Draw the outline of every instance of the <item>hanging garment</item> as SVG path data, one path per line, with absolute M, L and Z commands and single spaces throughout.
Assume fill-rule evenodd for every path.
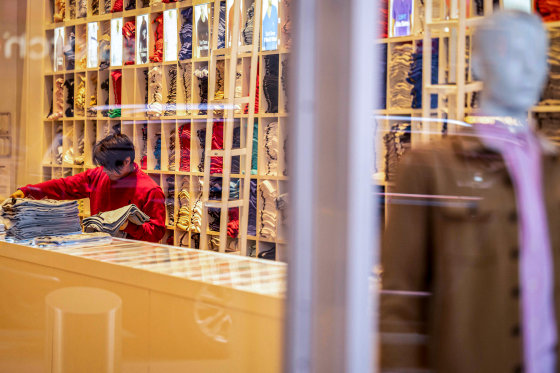
M 140 61 L 137 62 L 140 64 L 144 64 L 148 62 L 148 26 L 146 20 L 146 18 L 142 18 L 142 21 L 140 25 L 139 32 L 139 53 Z

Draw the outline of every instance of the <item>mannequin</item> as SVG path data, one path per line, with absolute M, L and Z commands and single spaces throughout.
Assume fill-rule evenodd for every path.
M 548 43 L 545 31 L 541 24 L 536 22 L 527 23 L 515 17 L 509 17 L 505 14 L 500 14 L 492 18 L 477 31 L 473 44 L 475 49 L 473 53 L 473 71 L 476 77 L 484 82 L 485 88 L 482 93 L 479 111 L 485 115 L 503 117 L 511 117 L 526 124 L 527 112 L 538 100 L 547 76 L 547 63 L 546 56 Z M 506 39 L 508 43 L 507 48 L 503 47 L 496 49 Z M 517 31 L 521 27 L 525 32 Z
M 551 373 L 556 371 L 559 311 L 553 291 L 560 283 L 554 275 L 560 269 L 560 238 L 560 213 L 557 186 L 560 181 L 560 156 L 549 143 L 532 132 L 527 123 L 527 110 L 538 100 L 547 72 L 547 35 L 538 16 L 511 11 L 498 13 L 488 19 L 476 30 L 473 43 L 473 71 L 484 83 L 480 109 L 456 134 L 412 151 L 402 159 L 389 205 L 387 228 L 384 237 L 381 261 L 383 267 L 380 327 L 382 334 L 381 357 L 383 368 L 388 370 L 427 369 L 437 372 L 512 372 Z

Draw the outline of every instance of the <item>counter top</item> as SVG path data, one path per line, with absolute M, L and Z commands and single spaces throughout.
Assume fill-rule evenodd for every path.
M 276 306 L 283 301 L 286 290 L 286 264 L 221 253 L 156 244 L 130 240 L 114 238 L 109 242 L 86 246 L 54 246 L 38 247 L 4 241 L 0 241 L 0 256 L 21 260 L 145 288 L 181 296 L 190 297 L 210 288 L 217 291 L 221 288 L 235 289 L 235 292 L 228 291 L 227 299 L 222 299 L 218 296 L 215 302 L 231 306 L 235 303 L 242 308 L 250 308 L 261 314 L 264 305 L 267 312 L 282 311 Z M 267 299 L 271 307 L 266 307 L 262 299 Z

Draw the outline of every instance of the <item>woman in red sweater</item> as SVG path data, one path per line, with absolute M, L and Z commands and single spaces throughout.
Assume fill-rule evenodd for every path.
M 127 223 L 120 229 L 126 232 L 128 238 L 153 242 L 157 242 L 161 240 L 165 232 L 165 198 L 162 190 L 148 175 L 141 171 L 134 161 L 135 151 L 132 141 L 125 134 L 114 134 L 105 138 L 96 144 L 93 150 L 93 163 L 99 167 L 68 177 L 52 180 L 19 188 L 12 196 L 16 198 L 30 197 L 37 199 L 48 198 L 58 200 L 68 200 L 90 198 L 90 209 L 92 214 L 113 210 L 130 204 L 134 204 L 150 217 L 149 221 L 141 225 L 136 225 Z

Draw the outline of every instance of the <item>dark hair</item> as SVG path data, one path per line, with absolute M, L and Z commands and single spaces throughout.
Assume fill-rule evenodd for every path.
M 93 149 L 93 162 L 95 165 L 102 166 L 110 171 L 119 172 L 122 168 L 127 157 L 130 157 L 131 163 L 134 162 L 135 156 L 135 149 L 133 143 L 126 135 L 119 133 L 115 133 L 108 136 L 98 142 Z

